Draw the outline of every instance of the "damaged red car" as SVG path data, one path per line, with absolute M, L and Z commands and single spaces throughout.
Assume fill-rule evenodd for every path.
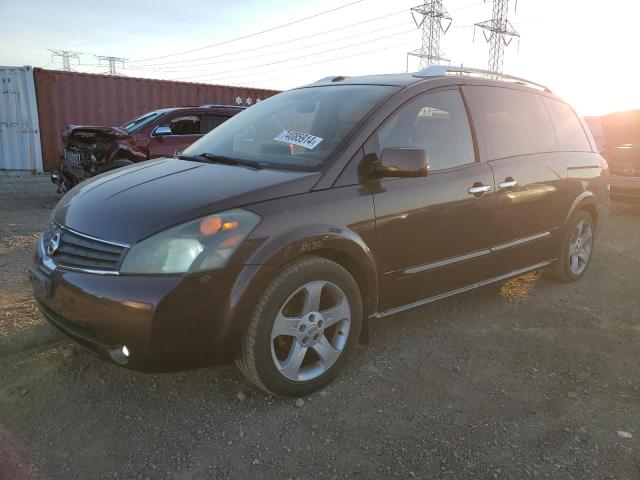
M 64 148 L 59 169 L 51 173 L 51 181 L 58 186 L 58 192 L 66 192 L 85 179 L 101 173 L 142 161 L 156 158 L 173 156 L 225 121 L 245 108 L 241 106 L 227 105 L 203 105 L 199 107 L 182 107 L 161 109 L 145 113 L 119 127 L 75 125 L 69 125 L 62 133 Z

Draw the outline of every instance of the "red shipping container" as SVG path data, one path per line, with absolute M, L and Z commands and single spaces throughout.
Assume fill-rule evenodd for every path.
M 211 104 L 250 105 L 277 93 L 277 91 L 242 87 L 213 85 L 172 81 L 58 71 L 35 68 L 34 72 L 44 169 L 49 171 L 56 168 L 63 150 L 61 132 L 68 124 L 118 126 L 145 112 L 162 108 Z

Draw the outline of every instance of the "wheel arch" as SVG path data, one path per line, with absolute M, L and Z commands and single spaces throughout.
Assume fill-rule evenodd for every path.
M 360 340 L 365 343 L 368 343 L 369 337 L 369 317 L 377 312 L 378 290 L 377 273 L 371 275 L 355 258 L 341 250 L 335 249 L 320 249 L 316 255 L 333 261 L 347 270 L 357 283 L 362 300 L 363 310 L 362 329 L 360 335 Z M 374 281 L 370 281 L 373 277 Z
M 349 272 L 358 285 L 363 303 L 363 315 L 365 319 L 371 314 L 375 313 L 377 305 L 377 282 L 372 282 L 368 272 L 359 261 L 348 253 L 338 249 L 324 248 L 314 252 L 315 256 L 323 257 L 336 263 Z
M 262 251 L 258 251 L 252 257 L 266 255 L 259 263 L 277 266 L 280 270 L 286 265 L 305 256 L 317 256 L 329 259 L 337 263 L 347 270 L 354 278 L 361 292 L 365 318 L 377 309 L 378 289 L 378 279 L 376 263 L 370 248 L 359 234 L 349 228 L 330 225 L 316 225 L 298 229 L 297 231 L 273 240 L 272 245 L 264 245 Z
M 597 226 L 599 218 L 598 211 L 598 202 L 593 192 L 585 191 L 577 197 L 574 200 L 565 219 L 565 228 L 573 214 L 578 211 L 585 211 L 591 215 L 595 226 Z
M 317 256 L 333 261 L 348 271 L 357 283 L 363 303 L 363 335 L 366 340 L 366 326 L 368 317 L 377 311 L 378 293 L 378 276 L 376 264 L 372 252 L 360 235 L 348 228 L 324 225 L 306 227 L 272 239 L 260 246 L 244 263 L 256 266 L 256 277 L 262 277 L 261 285 L 257 288 L 253 280 L 246 279 L 241 281 L 234 290 L 233 306 L 238 303 L 246 303 L 246 297 L 258 294 L 257 290 L 263 289 L 286 266 L 307 256 Z M 257 276 L 258 271 L 265 272 Z

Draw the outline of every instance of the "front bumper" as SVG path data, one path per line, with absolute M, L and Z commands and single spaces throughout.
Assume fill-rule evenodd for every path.
M 610 175 L 611 184 L 610 195 L 612 199 L 621 199 L 640 200 L 640 177 L 631 177 L 615 175 Z
M 230 363 L 236 354 L 243 328 L 257 297 L 268 281 L 267 267 L 255 266 L 237 266 L 193 275 L 105 275 L 68 271 L 61 268 L 51 268 L 52 264 L 39 247 L 34 255 L 30 273 L 38 306 L 49 321 L 66 335 L 107 361 L 123 364 L 128 368 L 152 372 L 178 370 Z M 116 360 L 111 352 L 120 350 L 125 345 L 130 353 L 125 362 Z

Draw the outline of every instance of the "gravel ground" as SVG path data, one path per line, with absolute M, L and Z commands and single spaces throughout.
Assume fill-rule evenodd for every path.
M 234 367 L 157 375 L 141 374 L 114 367 L 77 348 L 47 325 L 31 302 L 26 272 L 33 241 L 57 200 L 54 187 L 44 177 L 0 178 L 0 479 L 51 479 L 352 478 L 593 478 L 640 479 L 640 248 L 640 206 L 613 204 L 609 223 L 599 238 L 589 273 L 577 284 L 558 284 L 532 273 L 499 286 L 481 289 L 372 323 L 369 345 L 359 345 L 345 373 L 325 390 L 298 401 L 272 398 L 248 384 Z

